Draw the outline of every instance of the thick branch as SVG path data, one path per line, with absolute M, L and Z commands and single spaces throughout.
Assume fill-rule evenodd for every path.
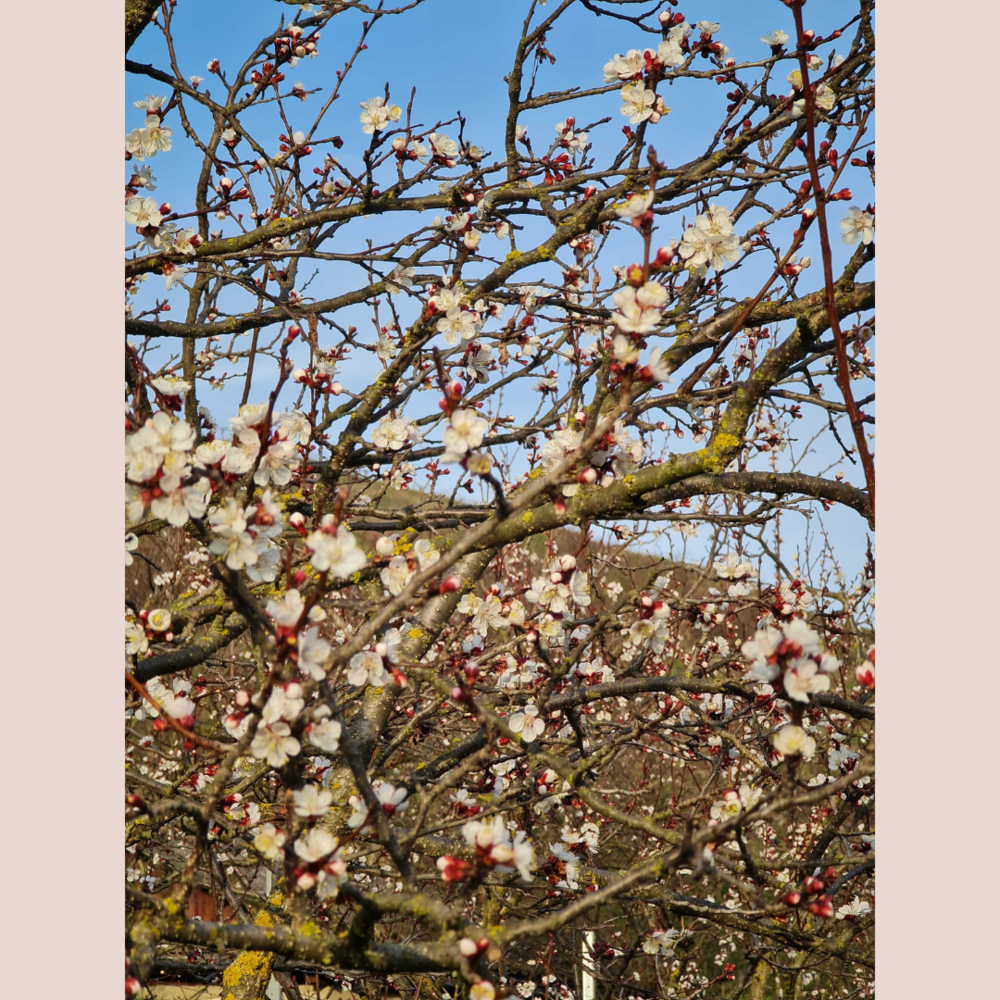
M 125 51 L 128 52 L 136 40 L 149 23 L 160 6 L 161 0 L 125 0 Z

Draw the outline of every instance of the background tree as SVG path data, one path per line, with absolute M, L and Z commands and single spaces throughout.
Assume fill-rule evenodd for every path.
M 863 532 L 874 523 L 874 467 L 870 444 L 874 283 L 861 272 L 874 258 L 874 208 L 855 193 L 874 183 L 872 3 L 818 7 L 811 27 L 800 2 L 773 3 L 765 16 L 782 25 L 750 43 L 667 2 L 567 0 L 493 12 L 522 26 L 504 82 L 505 120 L 475 122 L 476 92 L 460 93 L 469 113 L 422 106 L 417 86 L 349 102 L 352 74 L 377 51 L 381 31 L 425 31 L 436 0 L 404 4 L 233 5 L 228 17 L 265 17 L 250 52 L 226 44 L 196 77 L 183 46 L 205 7 L 126 5 L 126 42 L 161 54 L 125 67 L 150 90 L 127 137 L 126 694 L 127 995 L 178 973 L 222 981 L 226 997 L 263 997 L 273 979 L 292 998 L 306 979 L 364 995 L 449 996 L 867 996 L 873 988 L 874 760 L 874 556 Z M 568 84 L 556 71 L 558 55 L 582 29 L 609 39 L 606 66 Z M 701 134 L 673 132 L 668 102 L 693 102 Z M 170 203 L 154 199 L 153 167 L 170 160 Z M 204 404 L 213 389 L 230 419 L 218 421 Z

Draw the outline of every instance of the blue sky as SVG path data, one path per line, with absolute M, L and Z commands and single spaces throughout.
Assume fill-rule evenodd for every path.
M 358 168 L 364 145 L 357 102 L 382 93 L 388 80 L 394 102 L 404 107 L 415 84 L 414 121 L 428 126 L 461 112 L 468 120 L 465 138 L 492 153 L 487 162 L 502 158 L 507 73 L 528 4 L 525 0 L 428 0 L 415 10 L 379 21 L 320 130 L 322 135 L 341 134 L 345 145 L 337 155 L 350 169 Z M 233 0 L 202 5 L 180 0 L 175 12 L 174 31 L 179 67 L 186 76 L 201 75 L 213 93 L 221 89 L 204 67 L 214 57 L 231 71 L 258 41 L 277 27 L 279 15 L 294 16 L 296 8 L 268 0 Z M 656 38 L 627 23 L 576 8 L 563 15 L 546 42 L 557 61 L 541 70 L 537 92 L 603 85 L 602 66 L 614 53 L 655 44 Z M 708 81 L 682 80 L 662 92 L 673 111 L 647 133 L 661 160 L 674 167 L 702 153 L 725 109 L 727 88 Z M 763 59 L 770 53 L 758 36 L 776 27 L 793 34 L 791 12 L 778 0 L 703 0 L 678 6 L 689 21 L 712 20 L 722 24 L 716 36 L 738 61 Z M 613 121 L 589 133 L 598 163 L 621 144 L 622 117 L 616 92 L 523 114 L 536 152 L 547 148 L 557 120 L 576 114 L 578 126 L 606 116 Z M 319 58 L 303 60 L 286 78 L 328 90 L 358 41 L 361 14 L 348 12 L 333 20 L 323 33 Z M 157 179 L 156 198 L 184 212 L 201 159 L 173 114 L 174 149 L 148 161 Z M 850 572 L 860 567 L 865 549 L 864 525 L 854 512 L 836 508 L 823 518 Z M 319 271 L 308 292 L 321 298 L 358 286 L 360 273 L 346 265 L 303 267 L 301 275 Z M 400 217 L 359 220 L 345 230 L 349 245 L 399 234 Z M 151 25 L 128 53 L 132 60 L 167 68 L 166 48 L 160 32 Z M 126 83 L 125 131 L 142 125 L 142 114 L 131 103 L 149 93 L 165 93 L 163 85 L 129 74 Z M 640 240 L 628 230 L 614 234 L 600 268 L 608 280 L 612 263 L 625 264 L 639 256 Z M 730 280 L 733 294 L 753 295 L 770 269 L 762 253 Z M 807 6 L 807 25 L 826 35 L 853 5 L 830 3 Z M 282 125 L 263 108 L 245 124 L 269 152 L 276 152 Z M 203 402 L 223 421 L 236 409 L 241 387 L 232 382 L 222 392 L 203 391 Z M 326 96 L 317 92 L 305 104 L 289 103 L 293 128 L 308 128 Z M 816 262 L 800 283 L 800 293 L 820 287 L 822 276 L 815 227 L 803 251 Z M 378 368 L 373 357 L 356 355 L 344 384 L 366 385 Z M 864 170 L 847 171 L 855 205 L 875 199 Z M 826 446 L 802 464 L 803 471 L 818 472 L 837 460 L 840 450 Z M 680 237 L 685 220 L 678 216 L 663 219 L 656 241 Z M 538 398 L 508 397 L 506 412 L 534 411 Z M 369 310 L 358 308 L 337 318 L 370 329 Z M 139 301 L 148 304 L 151 291 L 163 298 L 162 278 L 151 277 Z M 211 123 L 199 107 L 187 102 L 195 128 L 207 130 Z M 787 541 L 802 539 L 797 517 L 785 520 Z M 795 423 L 802 443 L 818 425 L 813 418 Z M 489 234 L 482 239 L 486 251 L 504 255 L 503 246 Z M 795 66 L 791 61 L 777 74 L 771 91 L 784 92 L 784 74 Z M 835 268 L 846 260 L 850 251 L 835 238 Z M 863 482 L 860 468 L 841 464 L 851 482 Z M 262 364 L 258 396 L 267 392 L 269 370 Z M 174 318 L 182 318 L 183 297 L 173 294 Z M 835 235 L 841 211 L 834 205 L 829 218 Z M 527 284 L 546 276 L 525 271 L 520 280 Z M 533 246 L 530 231 L 519 239 L 519 246 Z M 723 195 L 716 200 L 733 207 L 736 197 Z M 430 224 L 431 212 L 410 226 Z M 756 217 L 748 212 L 740 226 L 750 225 Z M 839 398 L 831 380 L 827 398 Z M 862 392 L 872 391 L 870 382 L 856 384 Z M 849 35 L 836 44 L 846 52 Z M 126 226 L 126 241 L 134 241 L 134 232 Z M 237 232 L 227 220 L 225 234 Z M 457 125 L 443 130 L 455 137 Z M 554 0 L 539 14 L 555 9 Z

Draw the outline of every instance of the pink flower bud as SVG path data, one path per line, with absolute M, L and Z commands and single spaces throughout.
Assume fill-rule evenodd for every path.
M 855 675 L 857 682 L 864 687 L 870 689 L 874 689 L 875 683 L 874 665 L 870 661 L 866 661 L 855 669 Z
M 674 249 L 669 246 L 663 246 L 658 249 L 652 265 L 657 268 L 662 268 L 667 266 L 674 260 L 675 253 Z
M 440 593 L 445 593 L 457 591 L 460 586 L 460 582 L 457 576 L 452 575 L 443 580 L 440 585 L 439 590 Z
M 329 390 L 332 395 L 337 396 L 341 394 L 344 390 L 343 385 L 339 381 L 331 383 Z

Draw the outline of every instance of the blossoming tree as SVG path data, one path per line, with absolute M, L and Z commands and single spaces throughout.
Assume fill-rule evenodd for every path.
M 869 996 L 872 988 L 874 897 L 874 556 L 843 556 L 875 524 L 872 380 L 874 208 L 854 193 L 874 183 L 872 0 L 806 7 L 804 0 L 753 4 L 763 36 L 731 38 L 716 21 L 687 19 L 674 0 L 528 0 L 495 6 L 492 17 L 517 28 L 504 83 L 482 79 L 505 103 L 492 122 L 421 102 L 419 87 L 353 98 L 350 84 L 385 32 L 425 29 L 437 1 L 230 5 L 229 17 L 262 17 L 255 46 L 238 52 L 220 36 L 218 57 L 193 76 L 183 29 L 206 5 L 126 3 L 127 71 L 145 90 L 126 138 L 126 704 L 127 996 L 179 973 L 222 985 L 225 997 L 299 996 L 304 980 L 362 995 L 566 998 Z M 611 43 L 586 80 L 557 76 L 557 53 L 581 30 Z M 171 157 L 169 203 L 154 197 L 156 167 Z M 700 108 L 680 136 L 668 101 Z

